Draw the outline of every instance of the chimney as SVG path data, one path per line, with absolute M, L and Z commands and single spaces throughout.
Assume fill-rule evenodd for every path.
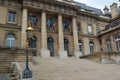
M 117 3 L 114 3 L 110 6 L 111 10 L 112 18 L 114 18 L 118 16 L 119 15 Z
M 103 8 L 104 12 L 105 16 L 106 14 L 110 14 L 109 9 L 106 5 L 104 9 Z

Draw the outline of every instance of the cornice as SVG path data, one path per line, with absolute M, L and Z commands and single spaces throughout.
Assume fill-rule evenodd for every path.
M 110 22 L 112 22 L 116 20 L 120 19 L 120 15 L 118 15 L 118 16 L 110 20 Z

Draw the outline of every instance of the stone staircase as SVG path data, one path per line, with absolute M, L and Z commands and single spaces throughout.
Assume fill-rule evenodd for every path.
M 13 69 L 14 65 L 13 67 L 12 62 L 25 62 L 26 60 L 26 54 L 22 52 L 24 52 L 24 51 L 20 49 L 12 49 L 8 48 L 10 49 L 6 48 L 2 48 L 2 50 L 0 47 L 0 74 L 3 75 L 1 74 L 7 75 L 5 74 L 9 75 L 10 79 L 11 80 L 17 80 L 19 76 L 18 74 L 19 73 L 14 71 L 13 73 Z M 32 61 L 32 55 L 29 55 L 29 61 Z
M 115 64 L 113 63 L 117 64 L 115 63 L 120 64 L 120 53 L 118 52 L 97 52 L 95 53 L 86 55 L 81 57 L 82 58 L 88 59 L 92 61 L 94 61 L 99 63 L 103 63 L 112 64 L 110 63 Z
M 54 58 L 56 57 L 49 58 L 45 58 L 35 57 L 34 56 L 33 61 L 32 63 L 29 63 L 30 70 L 33 72 L 33 80 L 72 80 L 74 79 L 70 79 L 71 76 L 72 78 L 72 74 L 77 75 L 78 75 L 80 63 L 82 63 L 84 66 L 84 63 L 88 63 L 88 60 L 83 59 L 69 58 Z M 22 67 L 24 70 L 25 66 L 25 63 L 22 63 Z M 75 79 L 75 80 L 79 80 L 80 79 Z

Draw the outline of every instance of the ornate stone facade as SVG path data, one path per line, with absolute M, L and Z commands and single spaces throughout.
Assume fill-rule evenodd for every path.
M 62 0 L 64 1 L 56 0 L 52 0 L 54 1 L 48 0 L 16 0 L 12 1 L 8 0 L 3 0 L 0 4 L 0 31 L 1 35 L 0 36 L 0 46 L 4 46 L 9 45 L 6 47 L 12 47 L 12 45 L 15 45 L 15 47 L 21 47 L 25 48 L 25 45 L 27 37 L 26 31 L 29 22 L 32 22 L 32 26 L 34 29 L 33 36 L 34 37 L 27 42 L 29 42 L 29 46 L 33 49 L 33 53 L 36 57 L 36 55 L 40 55 L 44 57 L 55 56 L 59 56 L 64 58 L 68 56 L 73 56 L 73 55 L 77 56 L 86 55 L 92 53 L 101 51 L 101 49 L 100 38 L 99 40 L 97 29 L 102 30 L 108 24 L 110 19 L 104 16 L 103 16 L 100 11 L 100 14 L 95 11 L 99 11 L 101 10 L 97 9 L 94 11 L 90 11 L 83 8 L 78 5 L 76 4 L 78 3 L 71 0 Z M 11 37 L 5 37 L 10 34 L 16 37 L 15 38 Z M 104 47 L 104 44 L 101 46 Z M 13 22 L 8 22 L 11 21 Z M 89 43 L 92 42 L 94 43 Z

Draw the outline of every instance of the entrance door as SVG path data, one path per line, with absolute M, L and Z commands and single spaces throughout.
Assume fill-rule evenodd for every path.
M 67 55 L 69 56 L 69 46 L 68 39 L 64 39 L 64 50 L 67 51 Z
M 52 37 L 48 37 L 47 41 L 47 45 L 48 49 L 50 52 L 50 56 L 54 56 L 54 42 Z

